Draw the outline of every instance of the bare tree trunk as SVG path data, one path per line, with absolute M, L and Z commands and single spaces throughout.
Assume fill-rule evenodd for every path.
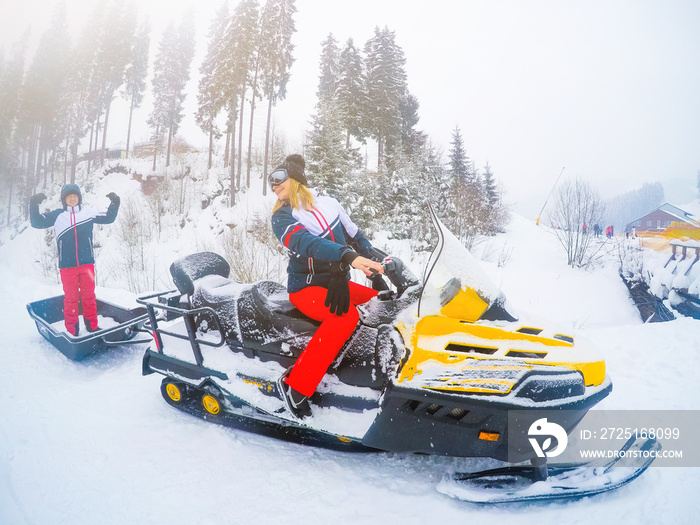
M 250 105 L 251 106 L 249 119 L 250 121 L 249 128 L 248 149 L 247 162 L 246 185 L 249 189 L 250 185 L 250 178 L 252 154 L 252 142 L 254 123 L 255 102 L 257 94 L 257 80 L 259 68 L 259 60 L 257 60 L 252 87 L 252 95 Z
M 87 167 L 87 171 L 90 172 L 91 162 L 91 154 L 93 150 L 93 139 L 95 131 L 95 124 L 94 119 L 91 124 L 90 131 L 89 145 L 88 158 Z
M 97 153 L 99 140 L 100 124 L 100 116 L 98 115 L 96 119 L 95 128 L 95 139 L 94 150 L 95 154 Z M 90 161 L 88 164 L 88 172 L 90 172 Z
M 43 168 L 44 176 L 44 182 L 43 187 L 46 188 L 48 183 L 48 149 L 42 144 L 41 155 L 42 159 L 40 164 Z
M 213 134 L 214 126 L 213 121 L 211 124 L 210 122 L 209 143 L 208 168 L 210 170 L 212 167 L 213 142 Z
M 154 171 L 155 173 L 156 167 L 156 162 L 158 150 L 158 147 L 160 139 L 160 127 L 161 126 L 157 125 L 156 130 L 154 137 L 153 146 L 154 150 L 153 154 L 153 158 L 152 171 Z
M 268 98 L 268 106 L 266 127 L 265 150 L 264 154 L 263 177 L 267 177 L 269 160 L 269 146 L 270 140 L 271 118 L 272 108 L 273 104 L 272 102 L 273 98 L 271 94 Z M 265 180 L 263 184 L 263 195 L 267 195 L 267 181 Z
M 111 105 L 111 99 L 106 109 L 104 125 L 102 137 L 102 148 L 100 154 L 100 165 L 104 165 L 104 159 L 105 155 L 107 130 L 110 111 Z
M 236 167 L 235 158 L 235 149 L 236 127 L 236 119 L 234 119 L 232 124 L 231 139 L 230 157 L 229 162 L 230 160 L 230 182 L 231 206 L 235 205 L 236 199 L 235 197 L 237 189 L 235 174 L 235 165 Z
M 67 175 L 68 160 L 69 156 L 69 137 L 70 136 L 66 135 L 65 146 L 65 157 L 64 162 L 63 181 L 63 185 L 67 184 L 66 183 Z
M 70 180 L 71 184 L 75 184 L 75 177 L 77 165 L 77 157 L 78 143 L 79 141 L 77 137 L 74 137 L 73 142 L 71 146 L 72 154 L 71 179 Z
M 241 95 L 241 108 L 239 118 L 239 130 L 237 160 L 237 175 L 236 173 L 237 187 L 240 188 L 241 186 L 242 158 L 242 149 L 243 127 L 244 106 L 246 87 L 246 83 L 244 80 Z
M 166 154 L 166 167 L 170 167 L 170 160 L 171 148 L 172 140 L 173 128 L 172 124 L 171 124 L 168 131 L 168 140 Z
M 132 119 L 134 108 L 134 100 L 132 95 L 129 115 L 127 135 L 126 148 L 126 158 L 129 159 L 130 145 L 130 139 L 132 123 Z
M 36 163 L 37 136 L 38 131 L 36 125 L 33 127 L 28 150 L 27 169 L 27 187 L 31 189 L 32 192 L 36 186 L 36 179 L 35 175 Z
M 8 201 L 7 208 L 7 223 L 9 226 L 11 218 L 12 200 L 12 196 L 15 173 L 16 170 L 14 168 L 10 168 L 9 171 L 9 176 L 10 174 L 9 181 Z
M 229 162 L 230 142 L 231 138 L 231 133 L 230 129 L 227 129 L 225 146 L 224 161 L 224 166 L 227 167 L 230 165 Z

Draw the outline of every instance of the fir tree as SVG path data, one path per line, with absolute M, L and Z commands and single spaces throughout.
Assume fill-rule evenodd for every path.
M 399 146 L 401 141 L 401 105 L 406 93 L 406 86 L 405 59 L 403 51 L 395 42 L 395 33 L 386 28 L 381 31 L 377 26 L 373 37 L 365 44 L 365 59 L 367 74 L 367 81 L 366 85 L 368 102 L 364 120 L 370 135 L 377 142 L 378 162 L 380 168 L 386 165 L 385 153 L 391 154 L 392 150 Z
M 245 97 L 256 52 L 259 36 L 258 20 L 259 16 L 258 2 L 254 0 L 242 0 L 235 8 L 232 14 L 224 36 L 221 51 L 221 58 L 217 61 L 216 82 L 221 87 L 228 112 L 227 126 L 231 137 L 230 155 L 231 197 L 232 205 L 235 201 L 235 195 L 240 186 L 242 163 L 242 152 L 243 112 Z
M 364 68 L 364 61 L 359 50 L 355 47 L 352 39 L 348 39 L 345 47 L 340 54 L 338 84 L 336 93 L 340 111 L 340 117 L 346 130 L 346 148 L 350 149 L 350 140 L 351 136 L 364 144 L 367 135 L 362 125 L 363 113 L 367 105 L 367 96 L 365 88 L 366 76 Z
M 335 98 L 337 89 L 339 82 L 339 60 L 340 52 L 335 38 L 331 32 L 322 44 L 322 50 L 320 64 L 320 73 L 317 93 L 316 93 L 320 104 L 330 99 Z
M 61 111 L 61 103 L 67 84 L 67 61 L 70 54 L 70 40 L 68 32 L 66 5 L 61 2 L 54 12 L 50 26 L 43 35 L 27 73 L 22 96 L 21 119 L 19 131 L 25 139 L 27 160 L 26 170 L 31 179 L 27 180 L 26 186 L 30 191 L 38 184 L 40 171 L 47 172 L 46 160 L 49 151 L 56 148 L 61 142 L 59 118 Z
M 183 116 L 182 112 L 186 94 L 184 90 L 189 79 L 190 66 L 194 53 L 194 34 L 191 19 L 191 14 L 186 14 L 176 30 L 172 21 L 165 31 L 160 43 L 159 52 L 154 64 L 154 75 L 152 86 L 154 97 L 154 105 L 149 122 L 150 127 L 154 130 L 154 170 L 158 151 L 166 135 L 168 139 L 166 150 L 166 168 L 170 163 L 170 156 L 172 140 L 178 129 Z
M 486 199 L 489 209 L 495 209 L 499 199 L 495 179 L 490 166 L 487 162 L 483 169 L 483 187 Z
M 447 221 L 450 228 L 469 248 L 476 235 L 483 231 L 484 221 L 484 198 L 478 175 L 466 153 L 460 130 L 457 126 L 453 132 L 449 157 L 451 180 L 451 187 L 449 199 L 450 205 L 447 211 Z
M 458 125 L 453 131 L 449 156 L 450 171 L 454 179 L 459 181 L 462 183 L 466 183 L 468 177 L 470 160 L 467 156 L 461 132 Z
M 312 120 L 312 130 L 308 136 L 308 145 L 306 152 L 307 170 L 310 182 L 320 187 L 334 197 L 342 201 L 344 197 L 346 180 L 359 161 L 359 154 L 355 151 L 345 147 L 345 132 L 340 115 L 339 105 L 335 99 L 331 97 L 317 103 L 317 111 Z
M 102 145 L 100 153 L 100 163 L 104 161 L 110 112 L 112 101 L 117 90 L 124 82 L 126 70 L 131 60 L 131 44 L 135 39 L 135 15 L 132 4 L 111 4 L 103 19 L 104 28 L 97 59 L 99 89 L 98 109 L 104 116 L 104 124 L 102 134 Z
M 209 135 L 208 169 L 212 168 L 213 142 L 215 138 L 221 138 L 221 133 L 216 124 L 216 119 L 226 102 L 225 93 L 216 74 L 220 71 L 219 63 L 222 59 L 224 39 L 230 16 L 227 2 L 224 2 L 217 12 L 211 23 L 208 36 L 209 40 L 207 53 L 200 67 L 200 79 L 198 87 L 198 107 L 195 117 L 196 122 L 202 131 Z
M 414 155 L 421 151 L 426 142 L 427 138 L 424 133 L 417 130 L 416 127 L 419 121 L 418 110 L 420 106 L 417 98 L 406 90 L 401 102 L 400 110 L 401 118 L 401 142 L 404 152 L 409 155 Z
M 283 100 L 286 96 L 286 86 L 290 76 L 290 70 L 294 59 L 293 54 L 294 46 L 292 42 L 292 36 L 296 30 L 293 16 L 296 12 L 295 0 L 267 0 L 264 11 L 261 38 L 261 83 L 264 94 L 268 101 L 268 107 L 266 123 L 264 160 L 262 173 L 267 174 L 269 163 L 269 152 L 270 146 L 272 109 L 277 100 Z M 267 193 L 267 185 L 263 183 L 263 194 Z
M 2 69 L 0 73 L 0 185 L 7 189 L 7 212 L 6 223 L 10 222 L 12 215 L 12 200 L 15 178 L 18 172 L 16 148 L 16 130 L 20 107 L 20 99 L 22 86 L 24 78 L 24 72 L 29 31 L 28 30 L 14 47 L 8 62 L 2 61 Z
M 124 81 L 125 86 L 123 95 L 130 103 L 126 145 L 126 150 L 127 158 L 129 155 L 131 134 L 132 120 L 134 110 L 140 107 L 143 100 L 146 87 L 146 78 L 148 71 L 150 43 L 150 32 L 151 30 L 149 22 L 144 22 L 136 33 L 135 37 L 130 49 L 130 62 L 126 69 Z

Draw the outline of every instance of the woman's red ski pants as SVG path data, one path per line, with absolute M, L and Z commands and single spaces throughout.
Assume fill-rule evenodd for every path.
M 319 327 L 305 349 L 297 360 L 290 374 L 285 380 L 288 385 L 303 395 L 310 396 L 315 392 L 317 386 L 347 340 L 353 332 L 359 320 L 359 314 L 355 306 L 366 302 L 377 295 L 377 291 L 353 282 L 349 282 L 350 296 L 350 303 L 349 311 L 342 315 L 331 313 L 329 307 L 324 305 L 328 289 L 317 286 L 311 286 L 290 294 L 290 301 L 305 315 L 322 323 Z

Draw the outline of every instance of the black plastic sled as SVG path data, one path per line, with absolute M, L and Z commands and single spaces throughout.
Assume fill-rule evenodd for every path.
M 148 317 L 146 309 L 142 307 L 129 309 L 101 300 L 97 298 L 97 315 L 113 319 L 118 324 L 94 332 L 90 332 L 74 337 L 66 332 L 55 330 L 54 323 L 62 322 L 64 318 L 63 307 L 65 296 L 61 295 L 26 304 L 27 310 L 34 321 L 40 334 L 68 358 L 75 361 L 80 361 L 90 355 L 104 351 L 111 347 L 132 344 L 149 343 L 151 339 L 135 339 L 137 332 L 146 332 L 143 327 Z

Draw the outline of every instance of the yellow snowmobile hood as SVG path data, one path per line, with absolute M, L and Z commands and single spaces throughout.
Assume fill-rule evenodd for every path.
M 411 329 L 400 323 L 399 329 L 410 352 L 408 360 L 402 368 L 398 379 L 400 383 L 414 383 L 416 387 L 459 392 L 505 394 L 529 371 L 563 369 L 581 372 L 586 386 L 599 386 L 605 379 L 605 363 L 597 349 L 584 339 L 578 337 L 575 345 L 573 337 L 513 323 L 503 326 L 482 322 L 475 323 L 447 316 L 436 315 L 423 317 Z

